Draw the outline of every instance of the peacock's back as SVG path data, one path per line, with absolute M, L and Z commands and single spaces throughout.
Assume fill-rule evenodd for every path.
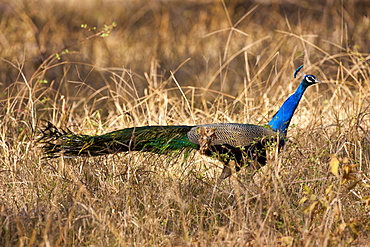
M 213 130 L 214 134 L 212 138 L 211 145 L 220 145 L 227 144 L 234 147 L 243 146 L 247 146 L 256 141 L 259 141 L 263 138 L 276 138 L 278 133 L 265 127 L 249 124 L 227 123 L 214 123 L 210 124 L 199 125 L 192 128 L 187 134 L 190 141 L 199 145 L 199 140 L 201 136 L 201 129 L 203 128 Z

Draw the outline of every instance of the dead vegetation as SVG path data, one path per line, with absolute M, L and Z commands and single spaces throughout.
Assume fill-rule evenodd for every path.
M 0 2 L 0 55 L 1 59 L 0 84 L 0 156 L 0 246 L 216 246 L 364 246 L 370 241 L 369 118 L 369 73 L 370 7 L 367 1 L 289 1 L 198 1 L 88 1 L 82 5 L 77 1 L 41 1 L 31 1 L 18 0 Z M 265 124 L 299 83 L 293 76 L 294 69 L 303 63 L 306 73 L 313 74 L 325 83 L 309 88 L 301 102 L 288 133 L 290 141 L 281 154 L 271 151 L 268 165 L 257 172 L 247 168 L 217 186 L 217 178 L 221 170 L 217 161 L 196 154 L 186 162 L 168 157 L 135 153 L 86 158 L 45 160 L 35 142 L 39 127 L 47 120 L 78 133 L 97 134 L 130 126 L 224 122 Z

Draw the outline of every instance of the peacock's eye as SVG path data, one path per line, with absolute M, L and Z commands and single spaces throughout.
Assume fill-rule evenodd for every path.
M 309 83 L 315 83 L 316 82 L 316 78 L 314 76 L 308 75 L 310 76 L 306 76 L 306 81 Z

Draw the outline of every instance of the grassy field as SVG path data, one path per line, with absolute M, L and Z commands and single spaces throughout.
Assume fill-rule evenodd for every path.
M 92 0 L 88 1 L 2 0 L 0 4 L 0 209 L 0 246 L 367 246 L 370 242 L 370 99 L 370 1 L 280 1 L 202 0 L 134 1 Z M 271 149 L 267 166 L 258 172 L 245 168 L 217 186 L 217 179 L 223 164 L 195 153 L 185 164 L 171 158 L 141 153 L 118 154 L 91 158 L 45 159 L 36 141 L 45 120 L 78 133 L 98 134 L 133 126 L 231 122 L 266 124 L 289 94 L 293 93 L 302 78 L 293 79 L 293 71 L 303 63 L 305 73 L 316 75 L 323 83 L 310 87 L 301 101 L 288 132 L 289 142 L 279 155 Z

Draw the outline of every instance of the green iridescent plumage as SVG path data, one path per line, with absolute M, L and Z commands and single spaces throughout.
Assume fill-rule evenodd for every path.
M 133 128 L 129 128 L 112 132 L 97 136 L 73 134 L 69 131 L 58 129 L 50 123 L 46 127 L 43 131 L 43 136 L 40 141 L 45 144 L 43 148 L 48 157 L 56 157 L 63 153 L 66 157 L 83 156 L 94 156 L 129 151 L 148 151 L 160 154 L 166 154 L 175 150 L 183 151 L 196 149 L 198 145 L 189 141 L 186 134 L 192 128 L 188 126 L 148 126 Z

